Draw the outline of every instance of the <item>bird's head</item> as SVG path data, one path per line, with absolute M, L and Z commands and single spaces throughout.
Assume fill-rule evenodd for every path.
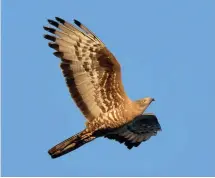
M 136 101 L 136 102 L 138 105 L 141 111 L 144 112 L 151 103 L 153 101 L 155 101 L 155 99 L 150 97 L 148 97 L 141 99 Z

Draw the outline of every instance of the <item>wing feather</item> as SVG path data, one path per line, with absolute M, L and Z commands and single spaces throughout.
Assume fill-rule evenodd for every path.
M 121 79 L 121 70 L 120 65 L 116 59 L 112 54 L 99 39 L 96 35 L 91 32 L 88 28 L 75 19 L 74 23 L 78 26 L 73 25 L 58 17 L 55 17 L 57 21 L 51 20 L 47 21 L 56 28 L 48 27 L 44 27 L 45 30 L 55 35 L 47 35 L 43 36 L 50 41 L 49 46 L 57 51 L 53 54 L 61 59 L 61 64 L 60 66 L 64 75 L 68 87 L 72 97 L 77 105 L 85 116 L 90 121 L 100 116 L 100 115 L 124 104 L 126 99 L 128 99 L 127 95 L 125 94 Z
M 160 125 L 155 115 L 153 114 L 142 114 L 144 115 L 140 115 L 134 118 L 133 121 L 116 130 L 109 133 L 105 136 L 106 138 L 113 139 L 121 143 L 124 143 L 127 147 L 129 150 L 130 148 L 139 146 L 142 142 L 147 140 L 152 136 L 156 135 L 158 131 L 162 130 L 161 129 Z

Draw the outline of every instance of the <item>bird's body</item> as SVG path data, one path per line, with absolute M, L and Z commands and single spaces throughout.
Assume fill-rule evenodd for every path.
M 53 158 L 58 157 L 78 148 L 84 144 L 90 142 L 96 138 L 104 136 L 110 139 L 114 139 L 125 144 L 130 150 L 133 146 L 137 146 L 143 141 L 147 140 L 159 130 L 161 129 L 159 124 L 155 115 L 151 114 L 142 115 L 153 100 L 153 98 L 145 98 L 135 101 L 130 100 L 124 90 L 121 79 L 121 70 L 120 65 L 113 55 L 97 37 L 85 26 L 76 20 L 74 21 L 78 28 L 58 17 L 56 19 L 58 22 L 52 20 L 48 20 L 51 25 L 55 26 L 58 30 L 48 27 L 44 27 L 45 30 L 55 34 L 55 36 L 45 35 L 44 37 L 53 42 L 48 45 L 57 51 L 54 54 L 61 59 L 61 68 L 71 95 L 77 105 L 87 119 L 86 125 L 86 129 L 50 149 L 49 153 Z M 142 122 L 142 124 L 136 124 Z
M 142 113 L 144 113 L 140 111 L 142 111 L 135 102 L 130 101 L 132 100 L 127 99 L 127 101 L 123 103 L 126 103 L 110 110 L 109 111 L 104 113 L 100 116 L 96 118 L 92 121 L 91 122 L 87 122 L 87 129 L 91 131 L 95 131 L 94 127 L 95 128 L 102 128 L 100 129 L 110 128 L 115 129 L 113 128 L 118 128 L 123 125 L 133 120 L 133 118 L 137 116 Z

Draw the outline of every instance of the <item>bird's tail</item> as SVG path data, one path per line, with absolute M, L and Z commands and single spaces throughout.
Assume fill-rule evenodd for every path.
M 55 146 L 48 151 L 52 158 L 56 158 L 61 156 L 76 149 L 89 142 L 95 139 L 96 137 L 91 134 L 93 133 L 88 132 L 85 130 L 82 131 L 75 135 L 60 143 Z

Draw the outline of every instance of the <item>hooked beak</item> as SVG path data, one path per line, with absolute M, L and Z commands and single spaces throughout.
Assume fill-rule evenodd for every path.
M 152 97 L 152 101 L 155 101 L 154 97 L 153 99 Z

